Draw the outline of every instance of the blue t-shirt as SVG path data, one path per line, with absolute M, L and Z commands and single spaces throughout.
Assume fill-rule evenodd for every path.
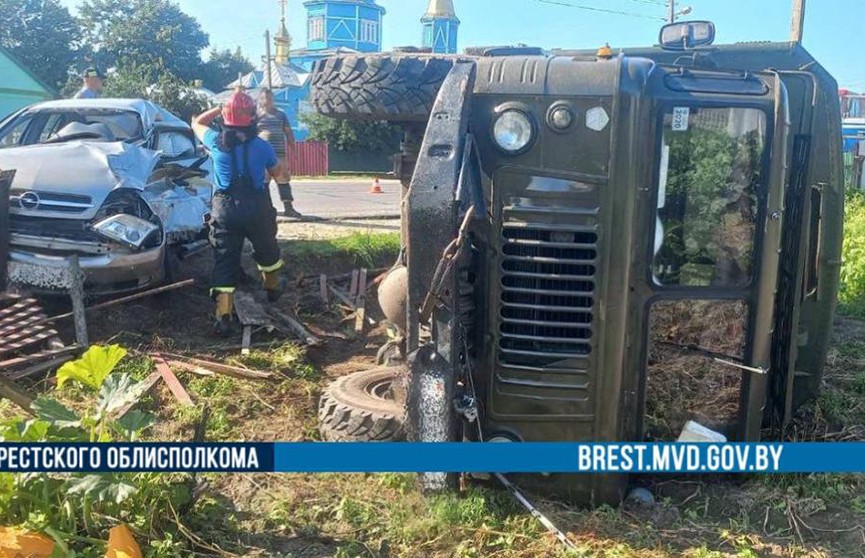
M 265 141 L 257 137 L 250 141 L 247 148 L 239 144 L 234 150 L 236 163 L 238 167 L 234 173 L 231 153 L 222 151 L 217 146 L 219 135 L 217 131 L 211 129 L 205 132 L 203 139 L 203 143 L 210 151 L 214 166 L 217 186 L 218 190 L 226 190 L 230 187 L 232 178 L 235 174 L 239 176 L 246 174 L 251 177 L 254 186 L 259 190 L 266 191 L 269 182 L 266 170 L 278 166 L 278 161 L 272 147 Z M 244 149 L 248 149 L 248 160 L 251 172 L 245 174 Z

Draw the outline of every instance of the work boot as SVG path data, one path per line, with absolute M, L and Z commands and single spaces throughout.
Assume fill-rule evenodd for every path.
M 304 216 L 294 208 L 292 202 L 284 202 L 284 207 L 283 216 L 287 218 L 291 218 L 299 220 L 304 220 Z
M 278 301 L 284 293 L 286 286 L 286 281 L 280 270 L 269 272 L 262 272 L 263 285 L 266 292 L 268 301 L 272 303 Z
M 283 216 L 289 218 L 301 220 L 303 219 L 303 215 L 295 209 L 294 210 L 293 203 L 294 199 L 290 182 L 277 183 L 277 186 L 280 198 L 283 202 L 284 206 Z
M 215 333 L 223 337 L 227 337 L 231 334 L 232 326 L 233 302 L 234 297 L 233 293 L 219 292 L 216 296 L 216 306 L 214 328 Z

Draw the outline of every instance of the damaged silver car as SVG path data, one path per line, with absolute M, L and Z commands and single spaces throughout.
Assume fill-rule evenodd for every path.
M 190 126 L 160 107 L 143 100 L 101 99 L 46 102 L 23 109 L 0 123 L 0 169 L 16 171 L 10 194 L 11 259 L 9 269 L 9 280 L 40 292 L 64 288 L 69 255 L 78 255 L 87 291 L 96 295 L 138 290 L 174 278 L 182 255 L 206 245 L 206 220 L 210 212 L 212 191 L 212 162 L 193 135 Z

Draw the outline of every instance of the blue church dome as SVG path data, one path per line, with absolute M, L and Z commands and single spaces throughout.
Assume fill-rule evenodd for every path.
M 458 46 L 458 30 L 460 22 L 456 15 L 452 0 L 430 0 L 427 11 L 421 20 L 423 27 L 423 46 L 432 49 L 434 53 L 452 54 L 457 52 Z
M 362 52 L 380 52 L 382 48 L 382 19 L 387 10 L 372 0 L 307 0 L 304 4 L 307 10 L 307 49 L 311 51 L 333 49 L 342 47 Z

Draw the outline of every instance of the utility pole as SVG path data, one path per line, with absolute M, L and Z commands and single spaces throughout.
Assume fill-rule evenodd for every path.
M 272 91 L 273 89 L 272 63 L 271 48 L 271 43 L 270 32 L 268 29 L 265 34 L 266 42 L 266 56 L 265 60 L 266 68 L 266 80 L 267 88 Z
M 676 11 L 675 0 L 668 0 L 669 4 L 669 8 L 668 23 L 675 23 L 677 14 L 676 15 Z
M 791 29 L 791 42 L 801 43 L 803 38 L 804 25 L 806 4 L 806 0 L 793 0 L 792 24 Z

